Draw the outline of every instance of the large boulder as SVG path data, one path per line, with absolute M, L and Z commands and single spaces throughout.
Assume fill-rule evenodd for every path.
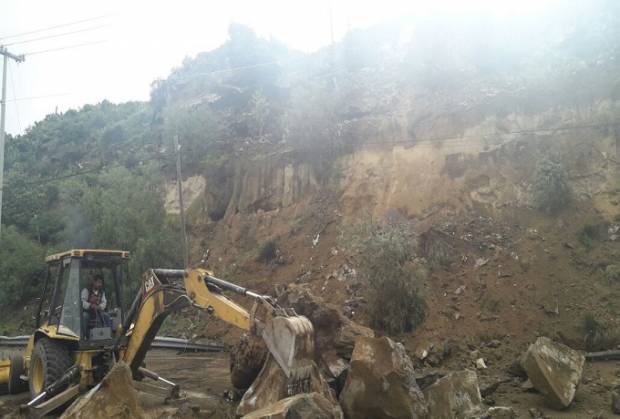
M 361 336 L 368 337 L 374 337 L 374 331 L 351 320 L 342 314 L 339 307 L 327 303 L 321 298 L 312 294 L 305 286 L 290 283 L 278 298 L 278 302 L 282 307 L 293 308 L 297 314 L 306 316 L 313 324 L 315 331 L 315 360 L 322 373 L 335 391 L 339 394 L 342 388 L 349 362 L 351 358 L 356 339 Z
M 278 302 L 282 307 L 293 308 L 297 314 L 306 316 L 313 324 L 315 331 L 315 346 L 317 354 L 333 351 L 340 356 L 349 360 L 358 336 L 374 337 L 373 330 L 358 324 L 343 315 L 337 306 L 326 303 L 320 297 L 313 295 L 305 286 L 290 284 L 278 298 Z
M 236 389 L 240 390 L 244 390 L 248 388 L 258 375 L 265 361 L 268 351 L 264 341 L 259 337 L 252 335 L 244 334 L 237 345 L 233 347 L 230 353 L 230 364 L 231 382 Z
M 102 381 L 84 396 L 76 400 L 62 415 L 61 419 L 98 419 L 117 418 L 121 419 L 142 418 L 146 416 L 138 401 L 138 397 L 137 392 L 133 386 L 132 376 L 130 368 L 124 362 L 119 362 L 113 366 L 109 373 L 104 377 Z
M 585 358 L 583 354 L 562 344 L 554 342 L 550 339 L 545 337 L 540 337 L 528 349 L 522 359 L 522 363 L 529 379 L 536 390 L 543 394 L 548 405 L 553 408 L 564 409 L 570 405 L 574 398 L 578 386 L 581 380 Z
M 480 416 L 482 410 L 481 403 L 482 402 L 476 373 L 470 369 L 451 373 L 441 378 L 424 390 L 428 407 L 429 417 L 433 419 L 465 419 L 476 418 Z
M 352 354 L 349 371 L 342 391 L 339 398 L 346 417 L 358 419 L 371 419 L 424 418 L 428 415 L 423 393 L 422 393 L 415 380 L 413 363 L 406 353 L 402 344 L 395 342 L 388 338 L 358 337 Z
M 343 415 L 342 411 L 338 405 L 318 393 L 305 393 L 283 399 L 266 407 L 243 416 L 242 419 L 342 419 Z
M 268 356 L 259 374 L 252 384 L 245 393 L 236 411 L 237 416 L 242 416 L 271 405 L 289 396 L 290 382 L 281 368 L 277 363 L 272 356 Z M 334 404 L 338 403 L 337 402 L 328 384 L 321 374 L 316 364 L 312 363 L 308 381 L 304 383 L 304 392 L 309 393 L 315 392 L 321 395 L 326 399 Z

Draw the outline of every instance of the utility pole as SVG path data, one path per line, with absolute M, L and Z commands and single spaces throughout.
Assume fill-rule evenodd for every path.
M 174 142 L 176 153 L 176 159 L 177 181 L 179 198 L 180 212 L 181 223 L 182 227 L 183 243 L 183 254 L 185 267 L 188 268 L 189 266 L 189 245 L 186 228 L 184 209 L 183 193 L 182 188 L 181 156 L 181 148 L 179 144 L 179 140 L 178 135 L 174 134 Z
M 330 0 L 328 6 L 329 4 L 329 14 L 330 36 L 331 43 L 330 48 L 331 69 L 332 77 L 332 82 L 334 90 L 338 91 L 338 88 L 335 71 L 335 41 L 334 32 L 333 9 L 333 2 Z
M 3 187 L 4 159 L 5 137 L 5 122 L 6 100 L 6 89 L 8 66 L 8 58 L 15 60 L 18 63 L 23 62 L 25 58 L 24 55 L 16 55 L 11 53 L 4 47 L 0 45 L 0 53 L 3 57 L 3 67 L 2 90 L 1 100 L 0 119 L 0 230 L 1 232 L 2 210 Z

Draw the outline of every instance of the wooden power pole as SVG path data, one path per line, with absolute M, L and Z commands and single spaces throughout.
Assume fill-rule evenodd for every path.
M 4 47 L 0 45 L 0 53 L 3 57 L 3 65 L 2 88 L 0 112 L 0 231 L 1 233 L 2 217 L 2 210 L 3 188 L 4 160 L 5 134 L 5 123 L 6 101 L 6 89 L 8 66 L 8 60 L 11 59 L 19 63 L 24 61 L 24 55 L 16 55 L 11 53 Z
M 188 268 L 189 266 L 189 244 L 187 235 L 185 218 L 184 207 L 182 184 L 181 157 L 181 147 L 180 147 L 178 135 L 174 135 L 174 142 L 176 153 L 176 159 L 177 181 L 179 198 L 180 214 L 181 223 L 183 239 L 183 254 L 185 267 Z

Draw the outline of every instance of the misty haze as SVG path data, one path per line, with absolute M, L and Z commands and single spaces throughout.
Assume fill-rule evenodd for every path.
M 222 5 L 193 2 L 46 2 L 10 0 L 0 21 L 0 54 L 4 62 L 0 138 L 0 385 L 0 414 L 4 417 L 121 418 L 308 418 L 385 419 L 611 418 L 620 413 L 620 3 L 613 0 L 576 1 L 368 2 L 232 2 Z

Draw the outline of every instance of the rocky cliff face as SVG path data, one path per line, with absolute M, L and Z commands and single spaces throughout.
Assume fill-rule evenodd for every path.
M 561 160 L 565 166 L 577 201 L 586 201 L 610 219 L 616 214 L 616 208 L 609 196 L 616 186 L 618 128 L 609 123 L 609 117 L 620 105 L 616 102 L 608 100 L 586 106 L 554 108 L 542 113 L 526 114 L 511 114 L 504 117 L 490 116 L 477 125 L 453 127 L 450 131 L 461 131 L 462 135 L 450 138 L 429 135 L 428 139 L 413 140 L 405 135 L 396 138 L 374 130 L 366 133 L 360 129 L 359 146 L 353 151 L 332 160 L 330 173 L 326 175 L 311 158 L 297 155 L 293 160 L 287 153 L 274 153 L 264 157 L 234 161 L 225 171 L 201 181 L 190 177 L 184 184 L 188 207 L 193 207 L 194 221 L 200 224 L 208 223 L 213 231 L 222 231 L 222 242 L 233 231 L 234 242 L 244 236 L 252 241 L 260 241 L 283 234 L 307 217 L 320 199 L 330 196 L 328 206 L 349 221 L 368 216 L 382 217 L 395 212 L 407 218 L 422 221 L 435 214 L 459 213 L 477 209 L 497 215 L 506 207 L 532 208 L 532 177 L 538 161 L 544 156 Z M 175 194 L 171 192 L 169 210 L 174 210 Z M 362 118 L 352 123 L 362 126 L 368 122 Z M 438 126 L 443 126 L 439 117 Z

